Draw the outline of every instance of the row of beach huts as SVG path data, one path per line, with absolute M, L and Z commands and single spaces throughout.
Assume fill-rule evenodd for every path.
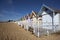
M 19 25 L 25 29 L 25 30 L 30 31 L 33 33 L 35 33 L 33 34 L 39 37 L 42 35 L 48 35 L 52 33 L 54 33 L 60 31 L 60 10 L 55 9 L 51 7 L 47 6 L 43 4 L 39 12 L 32 11 L 31 13 L 27 15 L 22 17 L 20 21 L 18 21 L 14 22 L 19 24 L 17 25 Z

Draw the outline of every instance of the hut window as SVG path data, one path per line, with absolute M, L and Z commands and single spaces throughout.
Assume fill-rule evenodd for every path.
M 41 20 L 43 19 L 38 19 Z
M 53 12 L 52 11 L 48 9 L 46 12 L 52 17 L 53 16 Z
M 58 12 L 55 12 L 55 16 L 57 13 Z

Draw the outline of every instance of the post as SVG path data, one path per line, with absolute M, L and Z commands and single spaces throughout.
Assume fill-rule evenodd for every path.
M 34 28 L 33 32 L 35 33 L 35 21 L 33 21 L 33 30 Z
M 38 22 L 37 26 L 38 24 L 38 38 L 39 36 L 39 19 Z
M 49 32 L 47 28 L 47 37 L 49 34 Z
M 33 33 L 35 33 L 35 27 L 34 26 L 33 30 L 34 28 Z
M 55 32 L 54 20 L 55 12 L 53 11 L 52 23 L 53 31 Z
M 39 36 L 39 30 L 38 32 L 38 38 Z
M 28 25 L 26 25 L 27 29 L 28 32 Z
M 38 29 L 38 38 L 40 36 L 39 33 L 39 26 Z
M 26 28 L 28 32 L 28 27 L 29 23 L 28 22 L 28 18 L 26 21 Z

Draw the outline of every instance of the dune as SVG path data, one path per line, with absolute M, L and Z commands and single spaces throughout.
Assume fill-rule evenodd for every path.
M 31 34 L 31 32 L 25 30 L 19 26 L 18 25 L 18 24 L 10 22 L 6 23 L 0 23 L 0 40 L 60 40 L 60 34 L 54 34 L 47 36 L 42 36 L 38 38 L 39 37 L 37 37 L 33 34 Z

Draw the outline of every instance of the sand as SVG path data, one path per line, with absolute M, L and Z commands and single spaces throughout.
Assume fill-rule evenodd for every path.
M 0 23 L 0 40 L 60 40 L 60 34 L 54 34 L 47 36 L 41 36 L 40 38 L 36 37 L 33 33 L 32 35 L 31 32 L 25 30 L 19 26 L 18 25 L 18 24 L 10 22 L 11 23 L 7 22 L 9 23 Z

